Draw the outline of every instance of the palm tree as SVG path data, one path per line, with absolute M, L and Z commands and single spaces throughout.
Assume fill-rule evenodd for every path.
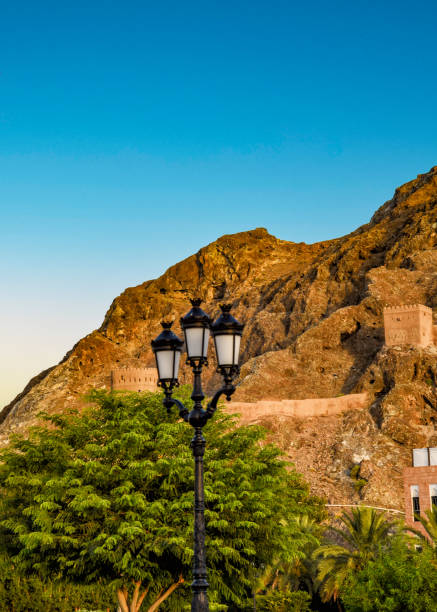
M 302 587 L 313 597 L 315 590 L 315 582 L 317 570 L 317 565 L 313 555 L 314 551 L 320 547 L 321 532 L 321 528 L 320 524 L 306 515 L 295 517 L 295 521 L 298 526 L 301 533 L 305 534 L 307 540 L 305 544 L 302 548 L 303 555 L 295 560 L 289 572 L 288 577 L 289 582 L 294 591 Z
M 425 541 L 427 545 L 431 547 L 437 555 L 437 506 L 433 504 L 431 508 L 425 512 L 426 518 L 422 516 L 417 516 L 424 529 L 426 533 L 425 536 L 422 532 L 410 527 L 406 527 L 406 530 L 412 532 L 420 538 Z
M 389 533 L 394 525 L 387 521 L 384 513 L 378 513 L 375 509 L 363 506 L 358 506 L 349 513 L 343 512 L 339 520 L 343 523 L 342 529 L 330 528 L 333 532 L 343 540 L 344 546 L 334 543 L 328 543 L 319 547 L 313 554 L 317 562 L 317 583 L 322 601 L 337 600 L 342 586 L 350 573 L 361 569 L 370 561 L 375 559 L 379 552 L 387 543 Z
M 258 595 L 274 592 L 297 591 L 302 587 L 312 596 L 314 591 L 313 586 L 315 575 L 315 562 L 312 558 L 312 553 L 320 544 L 321 529 L 319 523 L 306 515 L 293 516 L 293 520 L 297 526 L 301 541 L 299 554 L 287 559 L 274 559 L 271 564 L 265 567 L 263 573 L 258 577 L 257 584 L 254 590 L 254 598 Z

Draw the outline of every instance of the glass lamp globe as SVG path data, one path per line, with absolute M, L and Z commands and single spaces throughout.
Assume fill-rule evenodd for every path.
M 207 355 L 210 332 L 210 327 L 212 322 L 209 316 L 200 308 L 201 300 L 196 298 L 191 300 L 192 308 L 180 321 L 181 326 L 184 332 L 188 360 L 199 361 L 203 363 L 207 361 Z
M 169 383 L 173 385 L 177 385 L 181 351 L 182 351 L 183 341 L 171 331 L 172 322 L 162 322 L 163 331 L 151 343 L 155 356 L 159 382 Z
M 231 305 L 227 304 L 220 305 L 221 313 L 217 320 L 213 323 L 211 328 L 214 339 L 218 364 L 219 368 L 232 369 L 238 367 L 240 346 L 241 337 L 244 325 L 238 322 L 230 313 Z

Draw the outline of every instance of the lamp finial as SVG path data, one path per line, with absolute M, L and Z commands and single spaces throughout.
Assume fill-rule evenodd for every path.
M 229 313 L 232 308 L 232 304 L 222 304 L 221 303 L 220 308 L 223 313 Z

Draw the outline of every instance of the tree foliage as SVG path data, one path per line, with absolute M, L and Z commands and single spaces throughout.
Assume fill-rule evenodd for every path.
M 304 591 L 292 591 L 288 589 L 283 589 L 279 590 L 273 590 L 263 595 L 257 599 L 257 609 L 260 612 L 309 612 L 311 599 L 308 593 Z
M 432 561 L 432 553 L 431 549 L 425 549 L 421 552 L 416 552 L 413 547 L 409 547 L 401 538 L 396 538 L 391 547 L 371 561 L 360 571 L 356 573 L 351 573 L 342 588 L 341 596 L 346 612 L 437 612 L 437 571 Z
M 113 609 L 113 598 L 103 584 L 77 585 L 63 581 L 54 581 L 47 577 L 43 579 L 35 575 L 31 576 L 24 576 L 19 573 L 8 557 L 1 555 L 0 560 L 0 610 L 11 612 L 27 612 L 31 610 L 49 612 L 70 612 L 81 609 L 94 610 L 98 609 L 105 612 Z
M 419 515 L 418 518 L 425 531 L 426 535 L 416 529 L 409 527 L 407 529 L 412 532 L 421 539 L 424 545 L 433 549 L 435 557 L 437 554 L 437 507 L 433 503 L 432 507 L 425 512 L 425 516 Z
M 387 546 L 389 532 L 393 529 L 393 525 L 387 521 L 384 513 L 378 513 L 375 509 L 363 506 L 359 506 L 350 512 L 343 512 L 340 518 L 342 525 L 340 529 L 332 527 L 331 532 L 343 541 L 344 545 L 331 542 L 323 545 L 316 549 L 313 554 L 317 562 L 317 577 L 318 587 L 323 601 L 336 600 L 343 584 L 350 574 L 363 568 L 370 561 L 374 560 L 383 548 Z
M 22 570 L 30 574 L 79 582 L 103 581 L 116 589 L 121 609 L 137 612 L 143 602 L 152 612 L 172 594 L 171 611 L 182 609 L 191 572 L 192 552 L 193 462 L 189 445 L 192 429 L 174 415 L 168 417 L 162 407 L 160 394 L 112 394 L 93 392 L 88 409 L 80 415 L 74 412 L 46 418 L 48 426 L 34 428 L 28 438 L 15 437 L 11 445 L 1 453 L 0 476 L 1 495 L 0 500 L 1 535 L 4 548 Z M 258 426 L 235 428 L 235 419 L 218 412 L 205 429 L 207 448 L 205 456 L 205 499 L 206 503 L 208 580 L 220 600 L 238 605 L 250 592 L 256 576 L 273 556 L 289 562 L 299 557 L 307 539 L 293 519 L 295 515 L 306 514 L 319 519 L 323 512 L 321 502 L 309 495 L 308 488 L 295 471 L 288 469 L 276 447 L 263 443 L 264 433 Z M 185 388 L 180 398 L 189 405 L 188 392 Z
M 286 561 L 283 557 L 272 558 L 259 577 L 254 590 L 254 596 L 257 606 L 263 611 L 268 606 L 279 611 L 283 609 L 290 610 L 294 609 L 291 605 L 292 600 L 294 606 L 303 606 L 307 599 L 314 595 L 314 583 L 316 563 L 312 557 L 313 551 L 320 546 L 322 527 L 318 522 L 306 515 L 299 515 L 294 517 L 295 524 L 301 534 L 305 537 L 305 541 L 301 548 L 301 554 L 290 561 Z M 308 597 L 304 596 L 307 592 Z

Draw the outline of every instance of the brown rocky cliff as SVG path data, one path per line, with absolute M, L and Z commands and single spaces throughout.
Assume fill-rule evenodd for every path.
M 179 317 L 188 309 L 187 297 L 201 295 L 210 314 L 216 314 L 221 301 L 232 301 L 238 317 L 246 323 L 242 356 L 243 366 L 236 398 L 242 401 L 336 396 L 347 393 L 368 391 L 370 400 L 369 409 L 340 416 L 298 421 L 276 419 L 273 414 L 266 424 L 316 489 L 335 501 L 363 498 L 382 505 L 399 506 L 403 497 L 399 478 L 403 467 L 409 463 L 411 447 L 436 443 L 436 350 L 383 346 L 382 309 L 385 304 L 420 303 L 437 308 L 436 240 L 437 216 L 437 167 L 396 190 L 394 197 L 376 212 L 369 224 L 342 238 L 312 245 L 290 243 L 271 236 L 264 229 L 224 236 L 168 270 L 162 277 L 128 289 L 112 302 L 101 328 L 78 342 L 59 365 L 36 378 L 3 412 L 2 435 L 5 440 L 11 430 L 28 427 L 40 409 L 55 411 L 81 404 L 81 395 L 92 386 L 108 386 L 111 367 L 141 363 L 153 365 L 149 342 L 158 332 L 161 318 L 175 317 L 177 333 Z M 354 464 L 361 464 L 361 474 L 369 483 L 359 489 L 349 474 Z M 208 389 L 217 382 L 213 362 L 208 371 Z

